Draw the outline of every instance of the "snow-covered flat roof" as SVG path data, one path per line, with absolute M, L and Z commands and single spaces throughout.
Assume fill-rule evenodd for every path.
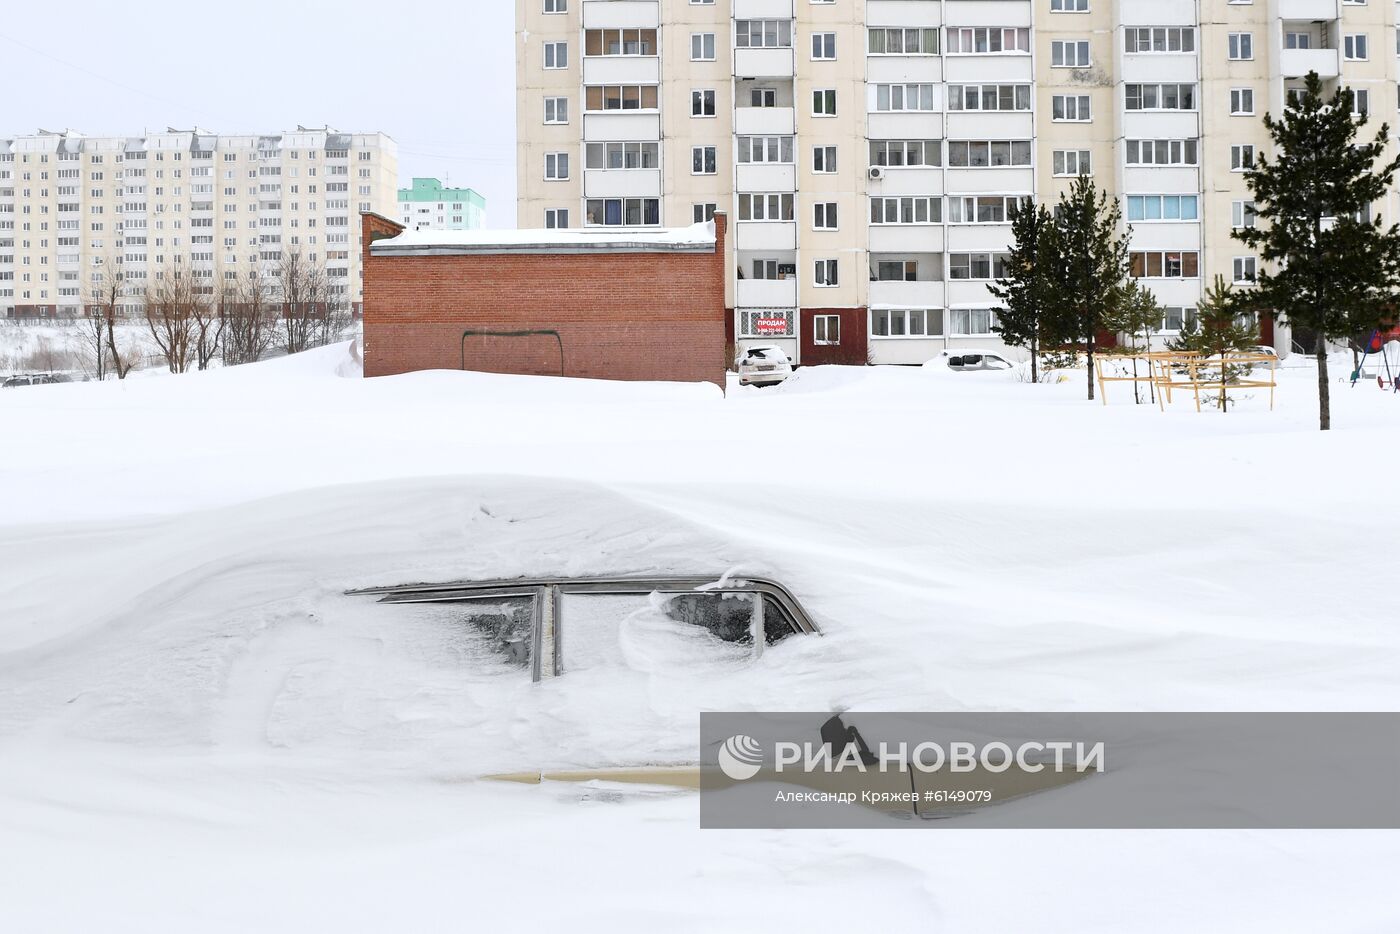
M 712 220 L 680 228 L 598 227 L 562 229 L 480 230 L 406 230 L 394 237 L 375 241 L 370 247 L 373 255 L 445 255 L 487 253 L 684 252 L 713 252 L 717 240 Z

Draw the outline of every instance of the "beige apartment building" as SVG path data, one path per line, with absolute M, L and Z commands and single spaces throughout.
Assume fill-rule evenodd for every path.
M 736 341 L 778 343 L 800 362 L 918 363 L 950 347 L 995 347 L 995 302 L 988 291 L 1010 242 L 1006 208 L 1022 197 L 1052 203 L 1077 174 L 1087 172 L 1117 196 L 1132 227 L 1132 266 L 1166 306 L 1159 339 L 1173 335 L 1216 274 L 1247 288 L 1258 262 L 1229 232 L 1253 221 L 1242 170 L 1269 145 L 1260 117 L 1280 108 L 1310 69 L 1322 75 L 1326 89 L 1349 87 L 1378 124 L 1396 125 L 1396 4 L 1380 0 L 623 0 L 517 0 L 518 222 L 520 226 L 679 225 L 725 210 L 732 221 L 727 297 Z M 1265 323 L 1261 339 L 1287 350 L 1290 336 Z M 1395 195 L 1377 210 L 1396 217 Z
M 397 146 L 383 133 L 341 133 L 331 128 L 298 128 L 291 132 L 223 136 L 198 129 L 122 137 L 89 137 L 70 130 L 0 139 L 0 317 L 75 316 L 97 299 L 113 268 L 120 269 L 127 313 L 138 313 L 140 295 L 151 280 L 169 273 L 190 276 L 210 295 L 217 284 L 271 274 L 287 251 L 301 251 L 309 262 L 325 268 L 332 293 L 357 310 L 362 296 L 358 212 L 370 209 L 391 217 L 397 202 Z

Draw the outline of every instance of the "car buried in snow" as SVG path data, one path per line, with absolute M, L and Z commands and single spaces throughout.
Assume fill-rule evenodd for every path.
M 1015 364 L 999 352 L 976 349 L 944 350 L 940 355 L 950 370 L 957 372 L 984 371 L 999 371 L 1012 369 Z
M 771 344 L 758 344 L 741 347 L 736 361 L 740 385 L 766 386 L 778 384 L 787 379 L 793 373 L 791 360 L 779 346 Z

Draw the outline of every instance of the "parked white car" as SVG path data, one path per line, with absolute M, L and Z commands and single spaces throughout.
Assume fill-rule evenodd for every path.
M 940 355 L 950 370 L 962 372 L 967 371 L 1003 370 L 1014 368 L 1014 363 L 999 352 L 982 350 L 975 349 L 951 349 L 942 351 Z
M 772 385 L 782 382 L 792 374 L 792 361 L 778 345 L 764 344 L 743 347 L 736 358 L 740 384 L 760 386 Z

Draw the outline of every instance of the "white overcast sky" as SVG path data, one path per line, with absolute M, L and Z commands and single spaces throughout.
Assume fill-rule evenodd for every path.
M 90 135 L 125 135 L 195 126 L 222 133 L 262 132 L 328 124 L 344 132 L 381 130 L 398 141 L 400 182 L 415 176 L 437 176 L 485 195 L 489 227 L 515 226 L 514 7 L 512 0 L 241 0 L 221 4 L 187 0 L 49 0 L 45 2 L 0 1 L 0 82 L 7 90 L 0 111 L 0 137 L 68 127 Z M 204 11 L 221 6 L 218 18 Z

